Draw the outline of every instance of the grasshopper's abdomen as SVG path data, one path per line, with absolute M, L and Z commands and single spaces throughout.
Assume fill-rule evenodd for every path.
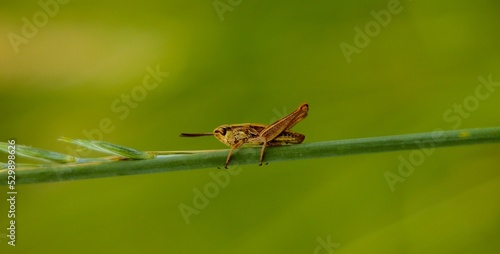
M 291 131 L 284 131 L 274 139 L 270 141 L 267 142 L 268 146 L 277 146 L 291 144 L 299 144 L 303 142 L 306 136 L 302 134 L 297 132 Z

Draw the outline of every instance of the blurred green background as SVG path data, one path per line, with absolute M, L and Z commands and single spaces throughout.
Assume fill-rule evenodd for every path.
M 178 137 L 178 133 L 210 131 L 220 124 L 246 122 L 269 123 L 291 111 L 302 102 L 309 102 L 310 115 L 293 129 L 307 135 L 307 142 L 455 129 L 500 126 L 500 86 L 484 87 L 477 77 L 500 81 L 499 3 L 495 1 L 454 2 L 416 1 L 395 1 L 317 2 L 228 0 L 206 1 L 68 1 L 43 0 L 37 1 L 2 1 L 0 12 L 0 80 L 1 108 L 0 142 L 14 137 L 19 144 L 75 154 L 75 148 L 57 141 L 60 136 L 100 139 L 144 150 L 220 149 L 225 147 L 214 138 L 184 139 Z M 384 175 L 389 171 L 397 175 L 401 158 L 408 160 L 413 154 L 409 151 L 276 163 L 263 167 L 252 165 L 242 167 L 241 173 L 231 177 L 228 184 L 186 221 L 178 207 L 183 204 L 192 207 L 198 191 L 215 182 L 209 173 L 221 173 L 215 169 L 17 186 L 17 247 L 7 245 L 6 230 L 0 233 L 0 253 L 367 253 L 500 253 L 500 198 L 499 145 L 491 144 L 437 149 L 432 154 L 421 159 L 411 175 L 391 188 Z M 7 228 L 7 188 L 4 184 L 0 193 L 0 226 Z M 149 69 L 158 69 L 164 74 L 151 79 Z M 354 53 L 345 55 L 340 47 L 348 44 Z M 103 129 L 100 123 L 104 118 L 112 124 Z

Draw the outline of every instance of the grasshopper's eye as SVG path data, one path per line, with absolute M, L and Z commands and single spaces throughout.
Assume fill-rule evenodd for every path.
M 224 128 L 217 128 L 214 132 L 215 134 L 219 134 L 223 136 L 226 134 L 226 129 Z

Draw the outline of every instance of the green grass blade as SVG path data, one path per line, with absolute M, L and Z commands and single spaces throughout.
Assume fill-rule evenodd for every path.
M 295 145 L 267 148 L 265 156 L 265 162 L 273 162 L 331 157 L 367 153 L 371 153 L 453 146 L 500 142 L 500 127 L 488 128 L 431 132 L 425 133 L 341 140 L 317 142 Z M 82 164 L 62 165 L 26 169 L 20 168 L 16 170 L 16 183 L 34 183 L 106 177 L 185 170 L 222 167 L 229 150 L 217 150 L 202 153 L 161 156 L 153 159 Z M 260 148 L 244 148 L 236 150 L 229 166 L 247 164 L 258 164 Z M 7 179 L 7 170 L 0 170 L 0 178 Z M 7 184 L 3 179 L 0 184 Z

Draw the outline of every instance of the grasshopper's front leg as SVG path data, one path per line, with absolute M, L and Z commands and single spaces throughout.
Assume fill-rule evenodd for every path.
M 242 146 L 244 142 L 244 140 L 241 140 L 239 141 L 232 146 L 231 147 L 231 148 L 225 163 L 225 169 L 228 169 L 228 165 L 232 156 L 233 151 L 238 148 Z

